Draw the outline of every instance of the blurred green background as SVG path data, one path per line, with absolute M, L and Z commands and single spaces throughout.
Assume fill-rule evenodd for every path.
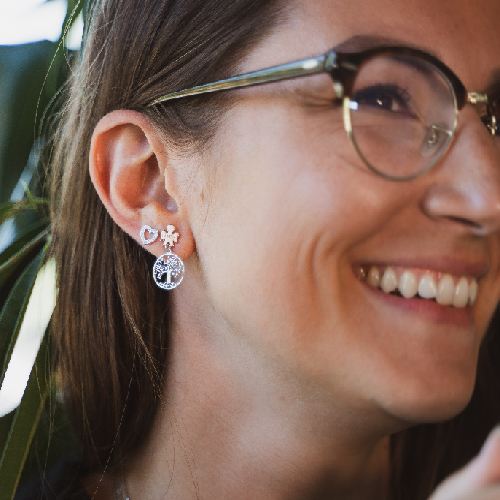
M 55 41 L 42 41 L 18 45 L 0 46 L 0 388 L 5 375 L 37 274 L 45 259 L 45 252 L 50 236 L 50 223 L 44 182 L 50 148 L 49 125 L 61 102 L 58 98 L 68 77 L 71 61 L 78 56 L 77 51 L 68 49 L 66 35 L 80 14 L 84 14 L 88 6 L 83 0 L 68 0 L 60 38 Z M 16 409 L 0 418 L 0 500 L 11 500 L 18 483 L 49 468 L 57 458 L 74 448 L 74 442 L 59 402 L 53 374 L 50 369 L 50 343 L 45 336 L 21 403 Z

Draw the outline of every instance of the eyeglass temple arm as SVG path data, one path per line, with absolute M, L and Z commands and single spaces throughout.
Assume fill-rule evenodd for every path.
M 160 97 L 151 102 L 148 106 L 152 106 L 159 103 L 188 96 L 192 96 L 201 94 L 251 86 L 303 76 L 316 74 L 329 71 L 336 66 L 336 53 L 332 51 L 326 54 L 312 58 L 301 60 L 245 74 L 203 85 L 167 94 Z

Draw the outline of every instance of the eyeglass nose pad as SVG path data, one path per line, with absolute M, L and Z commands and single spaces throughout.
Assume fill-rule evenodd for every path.
M 341 81 L 335 80 L 333 82 L 333 87 L 336 97 L 338 100 L 343 99 L 345 92 L 344 86 Z
M 498 124 L 497 122 L 498 104 L 499 97 L 493 98 L 484 93 L 468 92 L 466 102 L 472 104 L 475 108 L 479 115 L 483 124 L 485 125 L 492 136 L 496 136 Z
M 495 137 L 497 136 L 498 121 L 495 115 L 488 113 L 487 115 L 481 118 L 482 123 L 486 126 L 491 135 Z
M 435 124 L 428 127 L 426 127 L 426 132 L 424 136 L 420 150 L 421 157 L 429 157 L 438 154 L 445 148 L 446 148 L 453 135 L 454 132 Z

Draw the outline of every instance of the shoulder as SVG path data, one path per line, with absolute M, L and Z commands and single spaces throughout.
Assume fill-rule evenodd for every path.
M 13 500 L 91 500 L 81 482 L 81 478 L 85 473 L 81 463 L 81 459 L 78 456 L 74 455 L 61 460 L 41 478 L 37 478 L 19 487 Z

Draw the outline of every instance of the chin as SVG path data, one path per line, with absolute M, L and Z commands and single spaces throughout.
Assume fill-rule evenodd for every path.
M 434 391 L 426 391 L 419 394 L 405 394 L 405 397 L 398 401 L 393 401 L 385 409 L 402 421 L 412 425 L 428 423 L 436 423 L 448 420 L 454 417 L 464 410 L 470 401 L 474 388 L 474 380 L 470 383 L 458 385 L 453 387 L 447 386 L 445 391 L 443 388 L 436 387 Z

